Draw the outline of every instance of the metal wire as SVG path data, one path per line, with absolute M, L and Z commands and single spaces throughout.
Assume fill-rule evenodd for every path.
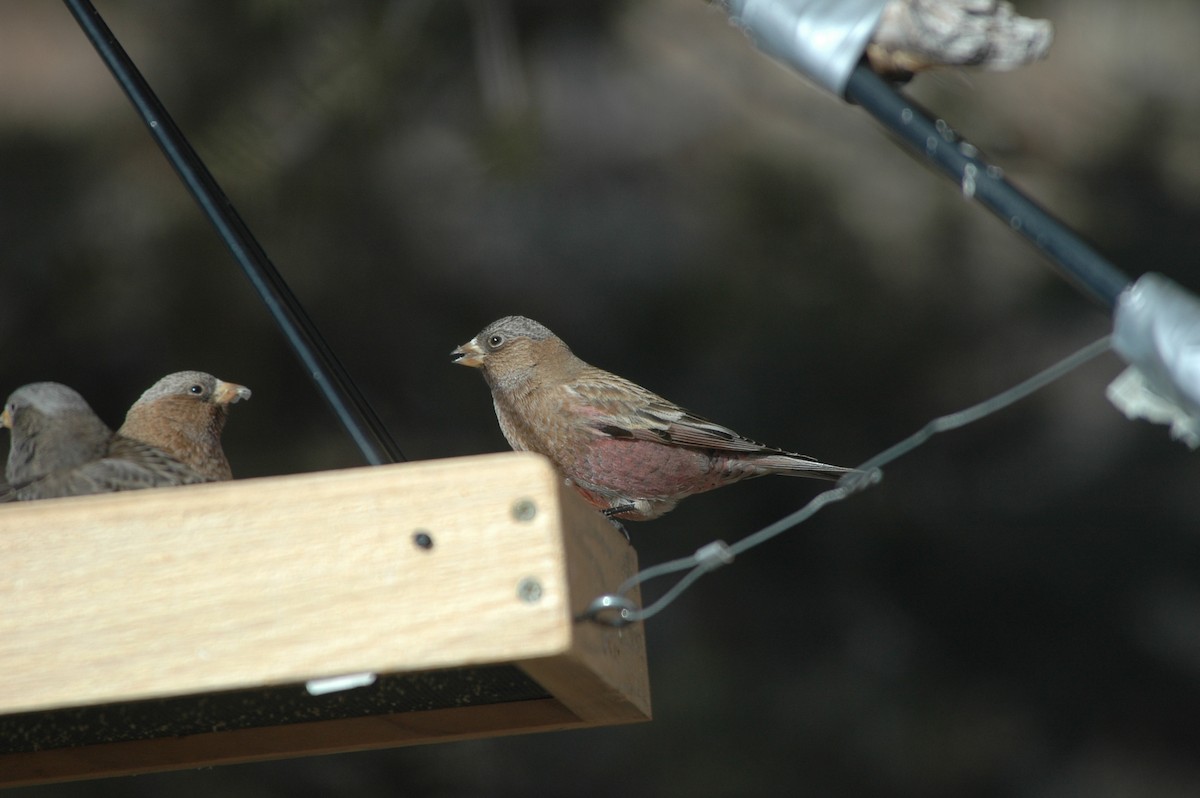
M 244 271 L 299 360 L 370 465 L 404 461 L 402 452 L 310 319 L 299 302 L 201 160 L 89 0 L 63 0 L 127 96 L 167 158 Z
M 1111 348 L 1110 336 L 1105 336 L 1018 384 L 984 401 L 963 410 L 935 418 L 915 433 L 871 458 L 840 479 L 836 487 L 818 494 L 802 508 L 731 545 L 718 541 L 704 546 L 694 554 L 644 569 L 618 587 L 616 593 L 601 595 L 594 600 L 576 620 L 588 620 L 602 625 L 621 626 L 646 620 L 667 607 L 685 590 L 705 573 L 732 562 L 735 556 L 762 544 L 805 521 L 827 505 L 843 499 L 882 480 L 882 467 L 922 445 L 936 434 L 961 427 L 998 412 L 1088 362 Z M 651 579 L 681 571 L 689 571 L 657 600 L 648 606 L 639 609 L 626 595 L 634 588 Z
M 861 63 L 853 70 L 845 90 L 845 99 L 858 104 L 933 165 L 960 184 L 964 196 L 980 202 L 1043 252 L 1064 278 L 1110 310 L 1115 308 L 1119 297 L 1131 280 L 1055 217 L 1007 182 L 1000 168 L 986 162 L 976 147 L 960 137 L 944 120 L 932 118 Z M 820 494 L 799 510 L 730 546 L 721 542 L 704 547 L 695 554 L 643 570 L 620 586 L 615 594 L 605 594 L 594 600 L 578 619 L 616 626 L 643 621 L 663 610 L 704 573 L 731 562 L 734 556 L 765 542 L 803 522 L 824 507 L 882 480 L 881 467 L 925 443 L 933 435 L 969 424 L 1012 404 L 1111 348 L 1108 336 L 1014 387 L 986 401 L 962 411 L 934 419 L 916 433 L 863 463 L 856 471 L 843 477 L 836 487 Z M 625 594 L 649 579 L 682 571 L 688 572 L 655 603 L 640 609 Z
M 1109 309 L 1115 308 L 1117 296 L 1130 284 L 1130 278 L 1097 252 L 1059 220 L 1009 183 L 1000 168 L 984 161 L 977 148 L 962 138 L 942 119 L 934 120 L 920 107 L 902 95 L 865 65 L 860 63 L 852 73 L 845 92 L 846 99 L 858 104 L 940 171 L 960 184 L 964 196 L 977 200 L 1045 254 L 1063 277 Z

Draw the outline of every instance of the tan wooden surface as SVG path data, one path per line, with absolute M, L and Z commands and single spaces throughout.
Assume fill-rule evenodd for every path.
M 68 779 L 101 750 L 124 751 L 126 763 L 142 761 L 134 770 L 202 764 L 245 754 L 245 739 L 269 740 L 263 751 L 243 758 L 413 743 L 433 739 L 643 720 L 650 714 L 642 627 L 613 630 L 573 620 L 595 595 L 612 589 L 637 569 L 636 556 L 621 534 L 564 487 L 545 460 L 521 452 L 0 506 L 0 667 L 0 715 L 287 684 L 346 673 L 399 673 L 516 662 L 555 697 L 549 719 L 512 705 L 438 711 L 434 728 L 412 730 L 394 721 L 338 721 L 343 737 L 321 741 L 320 724 L 296 751 L 279 750 L 300 731 L 296 726 L 158 741 L 156 751 L 172 750 L 167 760 L 134 756 L 138 742 L 54 754 L 25 765 L 44 769 L 64 755 L 75 760 Z M 179 757 L 195 737 L 220 739 Z M 533 502 L 532 518 L 520 518 L 513 508 L 521 501 Z M 538 585 L 536 601 L 521 594 L 521 584 L 530 580 Z M 420 531 L 434 540 L 428 551 L 413 543 Z M 505 706 L 515 720 L 505 728 Z
M 646 673 L 645 641 L 641 624 L 617 628 L 585 623 L 573 625 L 574 640 L 568 651 L 560 655 L 520 663 L 524 670 L 583 718 L 599 722 L 630 721 L 648 718 L 650 714 L 650 688 Z M 614 530 L 600 529 L 594 534 L 569 534 L 565 535 L 567 578 L 571 588 L 571 613 L 576 617 L 599 595 L 611 592 L 638 568 L 635 550 L 620 534 L 608 534 Z M 598 519 L 596 511 L 569 494 L 561 506 L 566 529 L 586 529 Z M 631 596 L 636 600 L 641 595 L 635 591 Z M 614 580 L 614 573 L 624 574 Z M 612 526 L 600 519 L 604 526 Z

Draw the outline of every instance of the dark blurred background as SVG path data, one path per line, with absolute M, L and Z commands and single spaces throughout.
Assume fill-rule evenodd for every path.
M 479 374 L 451 365 L 447 352 L 502 314 L 527 314 L 554 329 L 582 356 L 761 441 L 854 465 L 937 416 L 985 399 L 1107 332 L 1110 318 L 1057 278 L 1028 244 L 894 145 L 865 114 L 816 90 L 754 50 L 718 9 L 696 0 L 554 2 L 550 0 L 345 0 L 305 3 L 100 0 L 98 6 L 412 460 L 506 450 Z M 1002 414 L 943 437 L 891 466 L 883 484 L 709 576 L 647 626 L 655 720 L 643 725 L 399 749 L 34 788 L 13 795 L 530 795 L 1187 796 L 1200 794 L 1200 517 L 1196 457 L 1158 427 L 1124 421 L 1103 396 L 1122 364 L 1109 354 Z M 44 378 L 74 385 L 112 425 L 144 388 L 169 371 L 198 368 L 251 386 L 254 400 L 235 408 L 224 440 L 240 477 L 359 466 L 363 462 L 62 4 L 21 0 L 0 9 L 0 394 Z M 1053 19 L 1057 38 L 1047 61 L 1007 75 L 954 71 L 919 77 L 908 89 L 1131 275 L 1155 269 L 1198 291 L 1200 228 L 1200 6 L 1191 0 L 1019 2 L 1021 13 Z M 691 499 L 662 520 L 629 527 L 644 565 L 683 555 L 716 538 L 733 541 L 798 507 L 821 487 L 817 482 L 763 479 Z

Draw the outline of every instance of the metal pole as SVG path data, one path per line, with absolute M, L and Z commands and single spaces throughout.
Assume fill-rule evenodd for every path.
M 1111 310 L 1120 294 L 1130 283 L 1130 279 L 1064 224 L 1008 182 L 999 168 L 985 162 L 975 147 L 961 138 L 942 120 L 934 120 L 921 108 L 903 96 L 861 62 L 853 71 L 846 88 L 846 99 L 862 107 L 919 154 L 960 185 L 964 195 L 977 200 L 1045 254 L 1059 273 L 1084 292 Z
M 300 361 L 369 464 L 374 465 L 405 460 L 402 452 L 314 325 L 299 302 L 201 160 L 89 0 L 63 0 L 148 127 L 150 133 L 244 271 Z

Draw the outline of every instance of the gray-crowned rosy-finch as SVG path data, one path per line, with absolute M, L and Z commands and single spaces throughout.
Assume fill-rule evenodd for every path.
M 128 411 L 119 434 L 157 447 L 210 480 L 221 481 L 232 479 L 232 472 L 221 444 L 221 435 L 227 419 L 229 405 L 251 397 L 251 391 L 244 386 L 223 381 L 207 373 L 195 371 L 182 371 L 165 376 L 144 392 Z
M 211 481 L 158 448 L 112 432 L 76 391 L 60 383 L 40 382 L 23 386 L 9 395 L 0 417 L 0 423 L 11 430 L 10 450 L 5 475 L 8 485 L 0 489 L 0 501 L 33 500 Z
M 695 415 L 632 382 L 582 361 L 546 327 L 526 317 L 510 316 L 497 320 L 450 354 L 458 364 L 480 368 L 491 391 L 501 430 L 514 450 L 534 451 L 548 457 L 567 480 L 587 501 L 611 517 L 629 520 L 650 520 L 670 511 L 685 497 L 746 479 L 771 474 L 835 479 L 852 469 L 821 463 L 809 457 L 761 445 L 729 429 Z

